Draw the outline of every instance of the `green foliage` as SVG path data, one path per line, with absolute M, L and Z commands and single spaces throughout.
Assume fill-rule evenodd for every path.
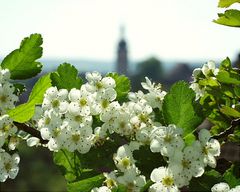
M 57 87 L 59 89 L 63 89 L 72 90 L 70 89 L 75 88 L 79 89 L 81 86 L 83 82 L 81 78 L 79 77 L 78 76 L 78 72 L 76 68 L 72 65 L 67 63 L 63 63 L 57 68 L 57 72 L 51 73 L 51 75 L 52 85 Z
M 184 141 L 187 146 L 191 146 L 192 144 L 196 139 L 195 135 L 192 133 L 187 134 L 184 138 Z
M 166 165 L 166 161 L 163 158 L 159 153 L 152 153 L 149 148 L 149 146 L 141 146 L 139 150 L 134 151 L 133 155 L 135 160 L 137 160 L 136 165 L 141 171 L 141 173 L 147 177 L 150 177 L 150 175 L 153 169 L 157 167 L 164 166 Z
M 81 173 L 81 164 L 80 160 L 76 154 L 77 153 L 69 152 L 66 150 L 60 150 L 59 152 L 55 152 L 53 155 L 53 160 L 56 165 L 58 165 L 59 168 L 62 174 L 68 182 L 71 182 L 76 181 L 77 178 L 80 177 Z
M 2 68 L 6 68 L 10 70 L 11 74 L 11 79 L 25 79 L 30 78 L 35 76 L 40 72 L 41 72 L 42 65 L 40 62 L 36 62 L 36 60 L 40 58 L 42 55 L 42 46 L 41 48 L 42 42 L 42 38 L 40 34 L 32 34 L 31 36 L 24 39 L 21 44 L 19 49 L 17 49 L 13 51 L 2 60 L 1 66 Z
M 239 112 L 236 110 L 232 108 L 227 106 L 223 106 L 220 110 L 223 114 L 234 117 L 238 118 L 239 116 L 240 118 L 240 112 Z
M 127 188 L 123 185 L 119 185 L 118 187 L 113 189 L 112 192 L 126 192 L 127 190 Z
M 89 178 L 81 180 L 76 182 L 70 183 L 67 184 L 67 188 L 69 192 L 90 192 L 94 187 L 98 187 L 102 186 L 102 184 L 104 180 L 105 177 L 101 174 L 100 173 L 99 175 Z
M 216 184 L 217 183 L 222 182 L 222 177 L 220 173 L 214 170 L 209 170 L 211 171 L 205 171 L 205 173 L 199 178 L 192 178 L 191 182 L 190 180 L 189 191 L 194 192 L 200 192 L 207 191 L 211 191 L 212 186 Z
M 148 180 L 143 188 L 142 188 L 140 192 L 147 192 L 149 188 L 153 183 L 151 180 Z
M 17 96 L 21 95 L 25 90 L 26 92 L 26 88 L 25 85 L 18 83 L 14 83 L 13 85 L 15 88 L 14 94 L 19 95 Z
M 23 123 L 31 119 L 31 118 L 34 114 L 35 109 L 35 105 L 40 104 L 42 103 L 43 97 L 45 92 L 51 85 L 50 75 L 48 73 L 40 78 L 34 86 L 30 95 L 27 103 L 22 104 L 13 109 L 8 112 L 9 116 L 15 121 L 21 123 Z
M 86 154 L 78 154 L 79 158 L 81 159 L 82 167 L 90 169 L 88 168 L 90 168 L 95 170 L 100 173 L 104 171 L 104 170 L 107 171 L 115 169 L 115 167 L 114 163 L 112 159 L 113 158 L 113 154 L 116 153 L 117 150 L 120 145 L 122 145 L 118 143 L 123 143 L 124 141 L 122 138 L 116 135 L 113 135 L 111 140 L 106 141 L 103 145 L 96 147 L 92 147 L 90 151 Z M 99 160 L 97 164 L 96 162 L 96 158 L 97 159 Z
M 129 92 L 131 87 L 129 79 L 125 76 L 123 75 L 119 75 L 116 73 L 111 73 L 107 74 L 108 77 L 112 77 L 115 81 L 116 82 L 116 86 L 115 89 L 117 93 L 117 97 L 116 99 L 121 102 L 121 101 L 125 101 L 127 98 L 127 96 Z
M 240 80 L 239 73 L 238 75 L 235 71 L 231 70 L 232 71 L 220 71 L 217 76 L 217 79 L 219 82 L 229 84 L 240 85 Z
M 26 121 L 30 120 L 33 115 L 34 115 L 35 107 L 33 102 L 27 102 L 29 103 L 25 103 L 20 105 L 13 109 L 8 111 L 8 115 L 15 121 L 21 123 L 28 122 Z
M 80 191 L 87 192 L 91 190 L 92 188 L 96 187 L 101 186 L 104 178 L 101 173 L 111 170 L 115 168 L 112 158 L 113 153 L 115 153 L 120 145 L 119 142 L 122 142 L 121 138 L 115 138 L 114 141 L 108 141 L 103 145 L 96 148 L 93 147 L 87 154 L 81 154 L 77 152 L 69 152 L 65 150 L 62 150 L 54 154 L 54 163 L 58 166 L 68 182 L 67 187 L 69 191 Z
M 237 163 L 233 164 L 232 165 L 226 172 L 225 172 L 223 176 L 225 181 L 228 183 L 231 188 L 236 187 L 234 186 L 240 185 L 240 171 L 239 173 L 240 167 L 240 162 Z
M 223 13 L 219 13 L 218 15 L 218 19 L 214 20 L 214 22 L 220 24 L 229 26 L 234 27 L 240 27 L 240 12 L 239 10 L 231 9 L 229 10 L 227 10 Z
M 229 7 L 230 6 L 235 3 L 240 3 L 240 0 L 219 0 L 218 7 L 225 8 Z
M 195 130 L 198 125 L 203 121 L 203 118 L 198 111 L 199 106 L 194 102 L 195 100 L 195 94 L 192 89 L 190 89 L 188 84 L 182 81 L 183 82 L 178 82 L 172 86 L 168 94 L 165 96 L 163 104 L 163 115 L 166 123 L 169 124 L 174 124 L 178 127 L 183 128 L 185 136 Z

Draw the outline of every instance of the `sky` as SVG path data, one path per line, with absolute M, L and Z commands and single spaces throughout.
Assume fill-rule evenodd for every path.
M 13 50 L 19 47 L 21 40 L 32 33 L 41 33 L 44 40 L 43 46 L 44 50 L 43 57 L 45 59 L 51 58 L 74 59 L 87 59 L 107 61 L 115 60 L 116 56 L 116 47 L 120 37 L 120 29 L 123 25 L 125 29 L 124 36 L 128 43 L 129 56 L 130 60 L 141 60 L 153 56 L 166 60 L 196 61 L 219 60 L 223 59 L 228 55 L 233 61 L 240 51 L 240 29 L 223 26 L 213 23 L 212 20 L 218 17 L 216 14 L 225 10 L 217 8 L 218 0 L 159 0 L 43 0 L 39 1 L 35 0 L 0 0 L 0 57 L 4 57 Z

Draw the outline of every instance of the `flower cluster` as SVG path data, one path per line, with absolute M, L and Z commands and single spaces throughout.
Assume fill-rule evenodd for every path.
M 205 92 L 206 85 L 201 85 L 199 84 L 199 80 L 204 79 L 216 80 L 216 77 L 220 69 L 216 68 L 216 65 L 214 61 L 209 61 L 208 63 L 204 64 L 202 68 L 198 68 L 194 69 L 193 74 L 193 82 L 191 84 L 190 88 L 191 88 L 195 91 L 196 95 L 196 100 L 204 96 Z
M 18 100 L 18 96 L 14 94 L 15 89 L 12 83 L 8 82 L 10 81 L 10 73 L 8 69 L 1 69 L 0 67 L 0 182 L 4 182 L 8 177 L 12 179 L 14 179 L 16 176 L 18 172 L 18 164 L 20 160 L 19 154 L 15 153 L 11 156 L 7 151 L 15 150 L 15 148 L 18 142 L 18 138 L 15 136 L 17 131 L 17 128 L 13 123 L 12 119 L 5 113 L 10 109 L 14 108 L 15 104 Z
M 222 183 L 215 184 L 211 189 L 212 192 L 239 192 L 240 190 L 240 185 L 235 186 L 234 188 L 230 189 L 229 185 L 227 183 L 221 182 Z
M 138 192 L 139 192 L 142 187 L 146 184 L 146 180 L 144 175 L 140 175 L 140 170 L 136 167 L 134 158 L 133 157 L 133 151 L 139 149 L 140 145 L 140 143 L 133 141 L 128 145 L 126 144 L 124 145 L 119 147 L 116 154 L 114 154 L 113 159 L 115 164 L 118 169 L 113 171 L 109 173 L 104 173 L 105 178 L 104 184 L 107 186 L 101 186 L 103 187 L 93 189 L 92 192 L 107 192 L 112 190 L 120 185 L 124 185 L 126 187 L 127 191 Z
M 216 167 L 216 161 L 215 157 L 220 155 L 220 144 L 216 139 L 212 139 L 210 134 L 208 130 L 204 129 L 200 130 L 199 135 L 199 140 L 195 141 L 190 145 L 185 146 L 185 145 L 181 136 L 181 129 L 177 128 L 173 125 L 169 125 L 168 128 L 163 126 L 159 127 L 157 131 L 158 133 L 154 134 L 154 138 L 151 143 L 150 148 L 153 152 L 160 152 L 164 156 L 168 157 L 168 167 L 160 167 L 153 170 L 151 174 L 151 180 L 156 183 L 149 187 L 151 192 L 166 191 L 180 191 L 177 189 L 188 185 L 190 180 L 194 177 L 200 177 L 204 172 L 205 167 L 208 165 L 214 168 Z
M 38 128 L 43 139 L 48 140 L 47 147 L 53 151 L 57 151 L 62 148 L 71 151 L 77 150 L 81 153 L 85 153 L 89 151 L 92 145 L 104 140 L 110 134 L 114 133 L 145 143 L 150 143 L 150 135 L 154 125 L 158 125 L 160 123 L 154 121 L 154 116 L 153 109 L 157 108 L 161 109 L 161 104 L 166 93 L 160 89 L 160 85 L 156 85 L 146 78 L 146 83 L 142 83 L 143 87 L 149 92 L 145 94 L 141 91 L 129 94 L 129 102 L 121 104 L 116 100 L 117 94 L 115 88 L 116 84 L 114 79 L 111 77 L 103 77 L 97 72 L 92 73 L 86 73 L 87 83 L 83 84 L 80 89 L 73 88 L 69 91 L 62 89 L 59 90 L 55 87 L 51 87 L 46 91 L 42 105 L 42 117 L 38 122 Z M 93 127 L 93 122 L 96 117 L 101 121 L 102 125 L 97 127 Z M 28 144 L 31 146 L 38 143 L 31 137 Z
M 209 131 L 203 129 L 199 133 L 199 140 L 195 141 L 190 145 L 186 146 L 183 137 L 183 130 L 172 124 L 164 127 L 160 122 L 156 121 L 154 109 L 162 110 L 162 103 L 166 92 L 161 90 L 161 85 L 153 83 L 146 77 L 146 82 L 142 82 L 142 86 L 147 93 L 141 91 L 135 92 L 130 92 L 128 96 L 129 101 L 120 103 L 116 100 L 117 94 L 115 89 L 116 85 L 115 80 L 110 77 L 102 77 L 98 72 L 86 73 L 87 83 L 83 84 L 80 89 L 73 88 L 69 91 L 65 89 L 58 90 L 56 87 L 51 87 L 46 91 L 42 105 L 42 114 L 37 124 L 42 137 L 49 142 L 45 145 L 52 151 L 57 151 L 60 149 L 66 149 L 72 152 L 76 150 L 82 153 L 87 153 L 93 145 L 102 144 L 112 133 L 116 133 L 132 141 L 129 145 L 125 144 L 119 148 L 113 159 L 117 169 L 109 173 L 104 173 L 106 178 L 105 183 L 106 187 L 95 188 L 93 191 L 107 191 L 121 185 L 126 186 L 132 190 L 137 192 L 146 183 L 144 175 L 140 175 L 140 171 L 135 165 L 135 161 L 132 154 L 134 150 L 138 149 L 140 145 L 149 145 L 150 149 L 153 153 L 159 153 L 167 159 L 168 167 L 160 167 L 153 170 L 151 175 L 151 179 L 154 183 L 150 188 L 150 192 L 166 190 L 178 191 L 178 188 L 188 185 L 192 177 L 200 177 L 204 172 L 206 166 L 216 167 L 216 162 L 215 157 L 220 155 L 220 145 L 218 141 L 211 138 Z M 209 63 L 208 69 L 202 69 L 202 73 L 207 76 L 211 73 L 217 73 Z M 38 143 L 31 137 L 28 144 L 31 146 Z M 93 127 L 95 119 L 101 120 L 97 127 Z

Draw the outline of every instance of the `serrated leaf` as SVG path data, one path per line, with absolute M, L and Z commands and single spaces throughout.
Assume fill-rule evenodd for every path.
M 184 132 L 184 136 L 196 129 L 196 128 L 203 120 L 203 118 L 199 113 L 197 109 L 200 107 L 195 103 L 195 94 L 192 89 L 190 89 L 188 84 L 182 81 L 176 83 L 172 86 L 170 90 L 167 94 L 164 99 L 163 106 L 163 115 L 166 123 L 169 124 L 174 124 L 178 127 L 183 128 Z
M 67 184 L 67 190 L 70 192 L 90 192 L 94 187 L 98 187 L 102 186 L 102 184 L 105 178 L 103 175 L 104 174 L 99 174 L 99 175 L 89 178 L 81 180 L 76 182 L 70 183 Z
M 23 123 L 31 119 L 31 118 L 34 114 L 34 112 L 35 108 L 33 103 L 26 103 L 22 104 L 13 109 L 8 111 L 8 115 L 15 121 L 21 123 Z
M 53 155 L 53 159 L 54 163 L 58 166 L 61 172 L 64 176 L 67 181 L 70 182 L 76 181 L 76 180 L 81 174 L 81 164 L 80 160 L 76 154 L 77 153 L 70 152 L 66 150 L 60 150 L 59 152 L 55 152 Z
M 78 72 L 76 68 L 72 65 L 67 63 L 63 63 L 57 68 L 57 72 L 51 73 L 51 75 L 52 85 L 57 87 L 59 89 L 65 89 L 70 90 L 73 88 L 81 89 L 80 88 L 83 82 L 81 78 L 79 77 L 78 76 Z
M 230 6 L 235 3 L 240 3 L 240 0 L 219 0 L 218 7 L 225 8 L 229 7 Z
M 239 173 L 240 168 L 240 164 L 239 162 L 234 164 L 224 173 L 224 180 L 229 184 L 230 188 L 234 188 L 235 186 L 240 185 L 240 171 Z
M 212 186 L 217 183 L 220 183 L 222 181 L 222 177 L 220 173 L 214 170 L 209 170 L 211 171 L 205 171 L 205 172 L 201 177 L 195 178 L 193 177 L 191 181 L 190 180 L 189 191 L 194 192 L 200 192 L 207 191 L 211 191 Z
M 1 64 L 2 68 L 6 68 L 10 70 L 11 74 L 11 79 L 25 79 L 30 78 L 35 76 L 40 72 L 41 72 L 42 65 L 41 63 L 36 61 L 38 59 L 42 56 L 42 46 L 41 48 L 42 42 L 42 38 L 40 34 L 33 34 L 29 37 L 25 38 L 22 42 L 19 49 L 17 49 L 13 51 L 8 55 L 4 58 Z
M 45 75 L 40 78 L 39 79 L 34 86 L 31 92 L 29 97 L 29 101 L 34 102 L 34 104 L 41 104 L 43 100 L 44 95 L 46 91 L 50 86 L 51 88 L 51 83 L 50 74 L 47 74 Z
M 217 80 L 213 78 L 209 78 L 207 79 L 199 80 L 199 85 L 205 86 L 209 86 L 214 87 L 219 86 L 219 84 Z
M 23 123 L 31 119 L 34 114 L 36 104 L 41 104 L 45 92 L 47 88 L 49 88 L 51 85 L 50 75 L 48 74 L 41 77 L 34 86 L 31 93 L 27 103 L 22 104 L 13 109 L 8 111 L 9 116 L 15 121 L 21 123 Z
M 219 18 L 213 21 L 213 22 L 223 25 L 235 27 L 240 27 L 240 12 L 239 10 L 231 9 L 229 10 L 227 10 L 223 13 L 218 14 Z
M 116 86 L 115 89 L 117 93 L 117 98 L 115 98 L 119 101 L 125 101 L 127 98 L 127 96 L 129 92 L 131 87 L 130 82 L 130 81 L 127 77 L 123 75 L 119 75 L 116 73 L 111 73 L 107 74 L 108 77 L 112 77 L 115 81 L 116 82 Z
M 232 71 L 231 72 L 225 71 L 222 70 L 221 72 L 220 70 L 217 76 L 217 80 L 222 83 L 231 84 L 240 85 L 240 78 L 239 74 L 237 74 Z
M 231 62 L 229 58 L 228 57 L 222 61 L 220 65 L 220 69 L 231 69 Z
M 139 150 L 134 151 L 133 154 L 134 159 L 137 159 L 136 166 L 140 169 L 141 173 L 147 177 L 150 177 L 150 175 L 153 169 L 157 167 L 166 166 L 166 163 L 162 156 L 157 153 L 152 153 L 149 147 L 150 146 L 141 146 Z
M 220 110 L 223 114 L 234 117 L 239 118 L 240 116 L 240 112 L 239 112 L 236 110 L 232 108 L 227 106 L 223 106 Z

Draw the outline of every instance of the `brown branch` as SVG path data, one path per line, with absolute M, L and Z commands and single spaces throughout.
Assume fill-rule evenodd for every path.
M 33 136 L 38 138 L 40 139 L 40 143 L 43 144 L 47 144 L 48 142 L 48 140 L 46 140 L 42 139 L 40 132 L 40 131 L 37 130 L 31 127 L 30 127 L 23 123 L 14 122 L 14 124 L 18 129 L 26 132 Z
M 228 135 L 233 133 L 234 132 L 234 128 L 238 126 L 239 124 L 240 126 L 240 118 L 236 119 L 235 119 L 231 121 L 231 126 L 227 128 L 224 132 L 222 132 L 219 134 L 212 137 L 212 138 L 217 139 L 226 139 L 226 138 Z

